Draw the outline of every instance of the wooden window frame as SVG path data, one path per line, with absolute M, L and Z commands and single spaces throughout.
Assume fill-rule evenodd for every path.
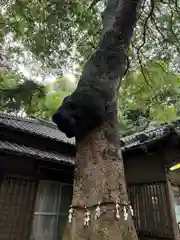
M 69 183 L 65 183 L 58 181 L 44 180 L 40 180 L 38 184 L 40 186 L 41 183 L 54 184 L 58 185 L 57 199 L 57 209 L 53 212 L 46 212 L 34 211 L 34 216 L 46 216 L 55 217 L 55 223 L 54 227 L 55 235 L 55 239 L 57 239 L 58 231 L 59 222 L 61 217 L 69 216 L 68 215 L 68 211 L 67 213 L 63 212 L 61 212 L 60 207 L 61 207 L 62 195 L 62 190 L 64 186 L 68 186 L 73 187 L 73 185 Z M 38 195 L 38 189 L 37 191 L 37 197 Z

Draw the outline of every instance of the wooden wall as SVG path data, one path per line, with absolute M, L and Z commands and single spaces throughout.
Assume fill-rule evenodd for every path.
M 139 155 L 129 157 L 124 159 L 125 172 L 127 183 L 146 183 L 166 180 L 164 167 L 163 166 L 163 162 L 161 154 L 154 152 L 152 153 L 144 153 L 138 156 Z
M 6 173 L 14 175 L 27 176 L 31 178 L 36 178 L 39 180 L 50 180 L 59 181 L 67 183 L 73 183 L 73 179 L 74 167 L 69 165 L 62 164 L 48 161 L 43 161 L 38 159 L 27 157 L 15 155 L 8 154 L 0 152 L 0 174 L 2 179 L 2 175 L 6 174 Z
M 38 159 L 21 156 L 13 155 L 1 152 L 0 153 L 0 174 L 1 180 L 0 187 L 0 212 L 2 213 L 0 216 L 0 239 L 8 240 L 11 239 L 16 239 L 20 240 L 29 239 L 29 234 L 31 230 L 31 226 L 34 212 L 34 203 L 36 196 L 37 190 L 37 186 L 40 180 L 53 181 L 71 184 L 73 184 L 73 172 L 74 168 L 71 166 L 67 166 L 59 163 L 44 161 Z

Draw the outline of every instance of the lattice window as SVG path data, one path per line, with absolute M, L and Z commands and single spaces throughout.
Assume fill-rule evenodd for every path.
M 169 214 L 167 203 L 167 199 L 166 184 L 163 182 L 157 182 L 149 184 L 134 184 L 128 185 L 128 190 L 129 198 L 132 204 L 134 211 L 134 220 L 135 226 L 139 235 L 143 236 L 156 237 L 171 237 L 172 233 L 171 224 Z
M 31 236 L 30 240 L 44 240 L 48 239 L 55 240 L 60 240 L 67 220 L 68 210 L 71 203 L 72 193 L 72 185 L 59 183 L 57 182 L 51 182 L 43 181 L 39 183 L 35 207 L 35 211 Z

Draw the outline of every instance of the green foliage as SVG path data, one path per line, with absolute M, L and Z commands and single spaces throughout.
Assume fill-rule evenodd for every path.
M 26 107 L 25 111 L 27 115 L 32 115 L 45 119 L 50 120 L 52 116 L 57 109 L 60 105 L 65 97 L 71 93 L 74 89 L 76 85 L 75 83 L 71 83 L 69 79 L 65 77 L 58 77 L 55 82 L 51 83 L 53 84 L 46 85 L 46 95 L 38 99 L 39 98 L 33 98 L 31 102 L 31 105 Z
M 9 71 L 0 73 L 0 93 L 1 99 L 0 110 L 15 111 L 23 110 L 27 114 L 49 119 L 54 111 L 58 108 L 64 97 L 68 95 L 76 87 L 64 77 L 58 77 L 54 83 L 49 85 L 38 84 L 25 78 L 19 74 L 18 67 L 19 63 L 29 67 L 31 74 L 38 75 L 40 69 L 35 67 L 37 62 L 43 64 L 43 73 L 58 76 L 62 76 L 64 72 L 70 69 L 77 75 L 82 71 L 85 60 L 90 56 L 93 50 L 97 45 L 101 28 L 101 17 L 97 5 L 90 10 L 88 7 L 92 1 L 82 0 L 46 0 L 42 1 L 34 0 L 12 0 L 3 1 L 1 3 L 2 10 L 0 14 L 1 29 L 0 38 L 6 60 L 3 64 L 8 67 Z M 146 1 L 146 5 L 142 5 L 139 15 L 138 22 L 129 51 L 130 60 L 132 68 L 123 82 L 119 95 L 119 105 L 118 109 L 119 127 L 122 135 L 128 134 L 145 129 L 151 124 L 174 120 L 180 114 L 179 87 L 180 76 L 173 73 L 168 66 L 171 66 L 178 74 L 179 70 L 179 49 L 180 33 L 179 29 L 180 21 L 180 0 L 172 0 L 167 3 L 164 1 L 153 1 L 154 5 L 150 1 Z
M 0 71 L 0 111 L 14 112 L 19 113 L 17 112 L 22 111 L 30 116 L 33 115 L 46 119 L 50 119 L 52 115 L 62 102 L 65 97 L 73 91 L 76 86 L 76 82 L 72 82 L 66 77 L 58 77 L 54 83 L 48 84 L 40 84 L 35 82 L 31 80 L 23 79 L 21 75 L 17 76 L 19 75 L 13 73 L 9 73 L 5 71 Z
M 180 76 L 173 73 L 168 67 L 168 63 L 161 61 L 153 60 L 155 61 L 149 61 L 147 65 L 144 66 L 140 69 L 130 72 L 126 78 L 123 82 L 119 97 L 119 108 L 120 114 L 119 113 L 120 123 L 123 118 L 129 123 L 126 122 L 127 129 L 125 134 L 132 132 L 143 130 L 149 126 L 153 122 L 157 123 L 168 122 L 175 120 L 179 114 L 177 110 L 177 106 L 180 101 L 179 97 L 180 81 Z
M 178 110 L 180 105 L 179 93 L 180 85 L 180 75 L 174 74 L 169 68 L 167 63 L 163 61 L 155 60 L 153 61 L 149 61 L 147 65 L 143 66 L 143 68 L 130 72 L 122 84 L 119 94 L 118 116 L 120 133 L 124 136 L 136 132 L 141 131 L 154 124 L 165 122 L 169 122 L 176 119 L 180 114 Z M 71 93 L 76 88 L 76 82 L 72 82 L 65 76 L 57 77 L 55 81 L 47 85 L 38 84 L 32 81 L 22 80 L 20 81 L 21 78 L 14 74 L 5 72 L 2 72 L 0 76 L 0 89 L 1 99 L 0 110 L 13 111 L 19 112 L 18 111 L 22 110 L 29 116 L 35 116 L 49 120 L 53 114 L 60 105 L 65 97 Z
M 28 80 L 22 80 L 20 81 L 17 75 L 12 73 L 8 73 L 3 71 L 0 74 L 0 110 L 2 111 L 4 110 L 10 112 L 12 111 L 17 112 L 19 111 L 27 108 L 27 106 L 31 106 L 31 102 L 35 100 L 36 98 L 36 102 L 40 99 L 42 99 L 45 95 L 45 89 L 44 85 L 35 83 L 34 81 Z
M 67 68 L 71 68 L 74 62 L 78 65 L 84 65 L 84 61 L 88 58 L 96 47 L 99 39 L 99 35 L 101 28 L 101 21 L 100 10 L 96 7 L 89 9 L 89 6 L 92 1 L 80 0 L 46 0 L 42 1 L 34 0 L 14 0 L 2 1 L 2 9 L 5 10 L 0 12 L 1 32 L 0 37 L 2 44 L 10 33 L 13 40 L 24 45 L 26 49 L 30 51 L 36 59 L 40 61 L 44 64 L 44 68 L 48 67 L 52 71 L 56 71 L 59 75 Z M 139 64 L 139 57 L 144 63 L 150 58 L 154 57 L 159 59 L 166 60 L 173 63 L 173 67 L 178 71 L 179 61 L 179 50 L 180 33 L 179 29 L 180 19 L 180 0 L 172 0 L 167 3 L 164 1 L 152 1 L 146 1 L 146 4 L 143 3 L 139 14 L 138 23 L 134 33 L 132 44 L 131 48 L 129 52 L 133 66 Z M 14 45 L 10 48 L 19 51 L 18 47 Z M 102 4 L 103 1 L 98 1 Z
M 79 64 L 83 59 L 78 56 L 88 57 L 92 52 L 92 42 L 95 46 L 98 39 L 97 33 L 100 31 L 100 23 L 98 20 L 98 15 L 96 12 L 88 10 L 88 1 L 82 0 L 63 0 L 59 1 L 53 0 L 46 0 L 42 1 L 32 0 L 17 0 L 8 5 L 8 2 L 4 3 L 4 8 L 6 8 L 6 14 L 1 14 L 3 35 L 5 37 L 8 33 L 12 33 L 14 41 L 19 41 L 39 59 L 47 66 L 57 70 L 60 74 L 62 70 L 67 64 L 71 65 L 68 60 L 69 58 Z M 74 47 L 74 43 L 76 43 L 77 49 L 76 55 L 72 55 Z

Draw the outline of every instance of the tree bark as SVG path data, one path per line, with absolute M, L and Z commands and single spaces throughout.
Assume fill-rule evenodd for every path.
M 120 148 L 120 141 L 117 126 L 116 106 L 117 94 L 125 70 L 126 62 L 127 52 L 136 22 L 137 11 L 140 0 L 109 0 L 103 15 L 103 29 L 99 45 L 96 51 L 85 65 L 83 73 L 78 84 L 77 89 L 85 87 L 97 90 L 104 98 L 107 105 L 105 122 L 100 126 L 88 133 L 82 138 L 76 138 L 77 150 L 77 159 L 75 173 L 73 197 L 72 204 L 73 214 L 72 223 L 68 223 L 63 238 L 65 240 L 102 240 L 137 239 L 137 235 L 134 226 L 130 212 L 126 221 L 124 218 L 123 212 L 125 203 L 128 203 L 128 199 L 125 181 L 123 161 Z M 86 211 L 86 206 L 90 213 L 90 219 L 89 226 L 84 226 L 84 215 Z M 100 217 L 95 220 L 95 212 L 98 202 L 100 202 Z M 120 218 L 116 219 L 116 201 L 120 206 Z

